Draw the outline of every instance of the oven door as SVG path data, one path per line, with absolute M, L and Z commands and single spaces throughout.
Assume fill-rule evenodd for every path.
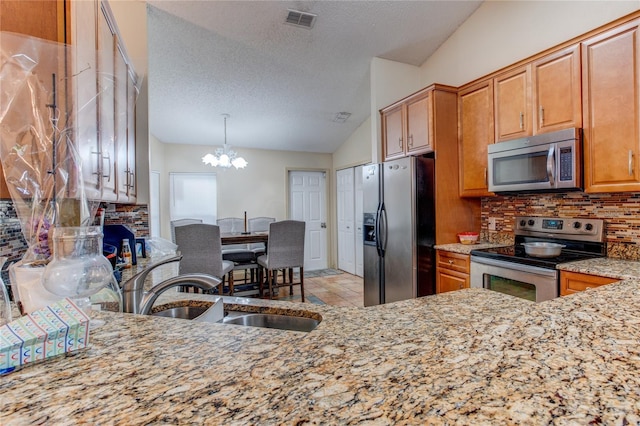
M 557 298 L 559 294 L 558 272 L 553 269 L 548 269 L 505 261 L 474 256 L 471 257 L 470 287 L 484 288 L 533 301 L 540 302 Z

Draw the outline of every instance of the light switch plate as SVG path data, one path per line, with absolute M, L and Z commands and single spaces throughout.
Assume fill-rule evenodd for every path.
M 497 230 L 496 229 L 496 224 L 497 218 L 493 217 L 489 217 L 488 220 L 488 230 L 493 231 Z

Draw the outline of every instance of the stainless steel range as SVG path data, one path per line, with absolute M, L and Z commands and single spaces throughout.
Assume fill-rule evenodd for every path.
M 475 250 L 471 250 L 471 287 L 485 288 L 537 302 L 553 299 L 559 296 L 559 271 L 555 269 L 558 264 L 595 257 L 602 257 L 606 255 L 606 246 L 604 242 L 603 221 L 598 219 L 584 219 L 533 217 L 516 217 L 515 242 L 514 246 Z M 556 243 L 564 246 L 557 257 L 539 257 L 528 255 L 522 243 L 541 242 Z

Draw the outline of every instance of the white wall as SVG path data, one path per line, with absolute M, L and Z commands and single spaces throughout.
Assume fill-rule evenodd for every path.
M 332 159 L 330 154 L 320 154 L 250 149 L 237 149 L 235 150 L 249 162 L 245 169 L 218 169 L 202 163 L 201 158 L 206 154 L 213 151 L 209 146 L 163 143 L 152 140 L 151 157 L 152 170 L 161 171 L 161 195 L 162 235 L 164 239 L 171 235 L 168 220 L 169 215 L 168 186 L 168 174 L 172 172 L 215 172 L 217 176 L 218 194 L 218 217 L 243 217 L 246 210 L 248 217 L 261 216 L 270 216 L 280 220 L 287 219 L 287 185 L 288 170 L 321 170 L 330 175 L 332 168 Z M 333 208 L 331 197 L 327 194 L 328 218 Z M 332 180 L 327 179 L 327 184 L 330 188 Z
M 420 68 L 410 65 L 379 58 L 373 58 L 371 64 L 371 121 L 370 119 L 372 139 L 371 140 L 372 162 L 378 162 L 382 161 L 381 141 L 380 130 L 380 119 L 379 110 L 410 94 L 415 92 L 421 89 Z
M 371 123 L 369 117 L 354 132 L 332 155 L 333 161 L 333 168 L 336 170 L 368 163 L 371 161 L 372 144 L 371 143 Z
M 380 161 L 381 147 L 380 120 L 378 110 L 424 87 L 437 83 L 455 86 L 460 86 L 582 34 L 640 9 L 640 0 L 628 1 L 485 1 L 442 45 L 422 66 L 418 67 L 377 58 L 373 59 L 371 65 L 371 104 L 372 162 Z
M 423 87 L 433 83 L 438 83 L 459 86 L 585 33 L 609 22 L 640 9 L 640 1 L 612 1 L 485 1 L 458 29 L 421 67 L 421 82 Z

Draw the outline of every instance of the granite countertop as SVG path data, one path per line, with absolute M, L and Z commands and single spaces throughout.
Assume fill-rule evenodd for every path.
M 90 349 L 27 367 L 0 378 L 0 425 L 97 423 L 102 424 L 354 424 L 543 424 L 640 423 L 640 280 L 629 280 L 538 304 L 482 289 L 469 289 L 368 308 L 346 308 L 296 303 L 226 298 L 226 304 L 245 305 L 246 309 L 302 310 L 323 316 L 321 324 L 311 333 L 305 333 L 124 314 L 94 313 L 107 323 L 91 333 Z M 208 300 L 212 296 L 188 295 L 195 299 Z M 162 303 L 171 303 L 171 294 Z
M 640 262 L 627 260 L 609 258 L 606 257 L 602 258 L 596 258 L 566 263 L 557 265 L 557 269 L 564 271 L 576 272 L 581 273 L 621 279 L 631 279 L 640 278 Z
M 435 245 L 434 248 L 440 250 L 462 254 L 470 254 L 471 250 L 508 246 L 508 244 L 500 244 L 485 242 L 479 242 L 475 244 L 467 244 L 457 243 L 443 244 Z

